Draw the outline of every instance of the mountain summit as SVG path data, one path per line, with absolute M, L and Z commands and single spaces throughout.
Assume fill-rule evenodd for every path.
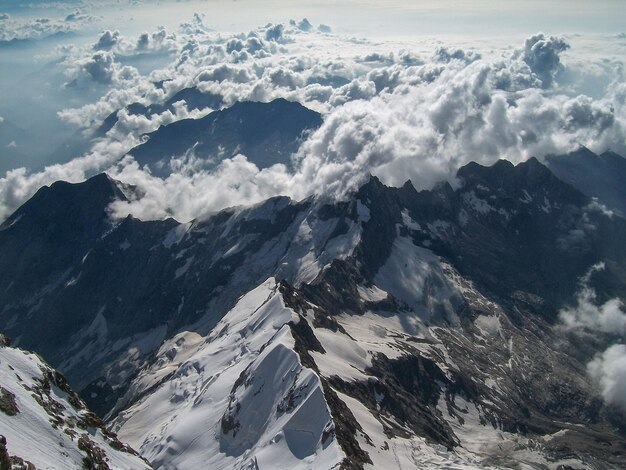
M 409 182 L 401 188 L 387 187 L 374 177 L 344 200 L 271 198 L 255 206 L 226 209 L 206 219 L 180 223 L 172 219 L 146 222 L 130 217 L 115 221 L 108 219 L 106 205 L 132 191 L 102 174 L 78 185 L 59 183 L 41 191 L 4 223 L 0 232 L 0 290 L 4 307 L 1 326 L 22 346 L 41 352 L 78 388 L 89 405 L 105 416 L 110 426 L 156 468 L 286 468 L 505 467 L 522 463 L 539 468 L 557 465 L 619 467 L 626 452 L 623 410 L 600 399 L 584 367 L 612 338 L 585 342 L 563 333 L 558 314 L 579 299 L 582 278 L 598 302 L 626 298 L 626 220 L 601 208 L 596 201 L 561 180 L 535 158 L 515 166 L 505 160 L 488 167 L 472 163 L 458 170 L 458 188 L 443 183 L 428 191 L 417 191 Z M 590 277 L 589 270 L 600 262 L 605 269 Z M 23 266 L 34 266 L 30 278 Z

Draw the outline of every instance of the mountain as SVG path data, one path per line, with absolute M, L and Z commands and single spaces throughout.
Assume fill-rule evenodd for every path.
M 622 216 L 626 216 L 626 159 L 610 150 L 598 155 L 583 146 L 580 149 L 569 154 L 557 156 L 553 155 L 545 158 L 546 164 L 557 177 L 574 186 L 588 196 L 597 198 L 602 203 Z
M 105 428 L 101 419 L 87 409 L 86 405 L 68 385 L 64 377 L 41 360 L 36 354 L 10 347 L 7 338 L 0 334 L 0 368 L 2 379 L 0 390 L 0 469 L 40 469 L 53 468 L 57 469 L 142 470 L 152 468 L 132 448 L 120 442 L 116 435 Z
M 620 468 L 626 451 L 624 411 L 602 400 L 587 375 L 586 363 L 614 337 L 575 342 L 559 330 L 558 311 L 576 301 L 581 279 L 600 261 L 606 267 L 588 280 L 598 302 L 626 298 L 626 220 L 602 210 L 591 198 L 558 178 L 536 159 L 515 166 L 503 160 L 488 168 L 474 163 L 459 169 L 456 189 L 445 182 L 428 191 L 417 191 L 409 182 L 400 188 L 387 187 L 374 177 L 341 202 L 315 196 L 298 202 L 279 196 L 253 206 L 229 208 L 203 220 L 181 223 L 174 221 L 109 220 L 106 209 L 111 200 L 128 198 L 134 190 L 101 174 L 77 186 L 61 182 L 41 190 L 0 227 L 0 328 L 16 338 L 16 344 L 42 353 L 118 433 L 157 468 L 464 468 L 559 467 Z
M 174 112 L 174 104 L 181 101 L 185 101 L 188 111 L 201 110 L 205 108 L 220 109 L 223 104 L 222 98 L 216 94 L 202 92 L 197 88 L 193 87 L 183 89 L 177 92 L 162 104 L 151 104 L 147 106 L 137 102 L 126 106 L 125 109 L 130 115 L 142 115 L 148 118 L 155 114 L 161 114 L 166 111 Z M 106 117 L 96 132 L 96 136 L 104 136 L 118 121 L 118 114 L 120 110 L 116 110 Z
M 200 159 L 205 167 L 210 168 L 216 167 L 222 159 L 229 158 L 241 153 L 260 168 L 268 167 L 276 163 L 290 164 L 289 156 L 297 151 L 303 135 L 319 127 L 322 121 L 320 114 L 308 109 L 296 102 L 290 102 L 284 99 L 277 99 L 269 103 L 255 102 L 238 102 L 231 107 L 216 111 L 200 119 L 185 119 L 166 125 L 147 135 L 148 140 L 129 152 L 140 164 L 149 166 L 153 173 L 160 176 L 167 176 L 176 162 L 169 162 L 172 157 L 184 157 L 183 162 L 194 158 Z

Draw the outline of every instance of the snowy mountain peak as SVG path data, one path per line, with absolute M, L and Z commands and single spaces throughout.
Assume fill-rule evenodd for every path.
M 44 352 L 120 434 L 157 468 L 277 468 L 363 468 L 509 467 L 520 460 L 547 466 L 619 461 L 624 442 L 617 429 L 621 413 L 600 402 L 583 366 L 596 345 L 575 348 L 564 341 L 556 325 L 560 308 L 576 299 L 581 279 L 601 259 L 606 268 L 592 280 L 597 298 L 624 298 L 625 220 L 599 210 L 589 198 L 555 177 L 537 160 L 518 165 L 468 166 L 460 171 L 465 183 L 456 189 L 446 182 L 419 193 L 413 186 L 387 187 L 374 177 L 341 202 L 313 197 L 299 202 L 280 196 L 249 207 L 234 207 L 184 225 L 174 220 L 144 221 L 130 217 L 93 236 L 92 228 L 65 223 L 72 211 L 30 227 L 34 235 L 26 237 L 13 226 L 0 231 L 0 240 L 6 247 L 38 247 L 37 277 L 17 267 L 31 264 L 28 250 L 0 251 L 0 295 L 4 301 L 3 326 L 18 342 Z M 71 236 L 74 242 L 60 249 L 54 240 Z M 610 454 L 597 442 L 613 441 Z
M 90 468 L 127 470 L 152 468 L 133 449 L 119 441 L 116 435 L 106 429 L 101 419 L 87 409 L 85 404 L 68 385 L 63 376 L 43 362 L 37 355 L 10 347 L 6 340 L 0 346 L 0 373 L 2 380 L 0 387 L 0 464 L 2 468 L 75 469 Z M 6 453 L 3 457 L 2 446 Z

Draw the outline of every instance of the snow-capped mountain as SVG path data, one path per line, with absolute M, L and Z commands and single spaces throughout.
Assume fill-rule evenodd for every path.
M 147 141 L 129 152 L 140 165 L 148 165 L 153 173 L 160 176 L 168 175 L 172 169 L 184 164 L 192 164 L 197 168 L 199 162 L 203 168 L 213 168 L 223 159 L 243 154 L 253 163 L 260 168 L 265 168 L 277 163 L 291 165 L 289 157 L 297 151 L 304 134 L 313 130 L 321 125 L 322 119 L 320 114 L 305 107 L 296 102 L 291 102 L 284 99 L 277 99 L 268 103 L 260 102 L 238 102 L 231 107 L 215 111 L 200 119 L 185 119 L 166 125 L 147 135 Z
M 472 468 L 499 467 L 556 468 L 560 465 L 619 468 L 626 452 L 624 412 L 599 398 L 584 366 L 605 344 L 571 340 L 558 329 L 560 309 L 575 302 L 582 278 L 587 278 L 598 300 L 626 299 L 626 220 L 559 179 L 535 158 L 515 166 L 503 160 L 488 168 L 474 163 L 459 169 L 456 189 L 446 183 L 419 193 L 408 181 L 402 188 L 388 188 L 374 177 L 345 200 L 273 198 L 255 206 L 230 208 L 205 219 L 183 224 L 172 219 L 147 222 L 130 217 L 113 223 L 106 214 L 111 201 L 131 197 L 136 190 L 100 175 L 76 186 L 61 182 L 43 189 L 0 227 L 0 326 L 22 346 L 37 350 L 66 375 L 92 407 L 107 418 L 114 430 L 157 468 Z M 602 261 L 605 269 L 589 278 L 589 269 Z
M 0 469 L 95 469 L 144 470 L 152 467 L 127 445 L 120 442 L 116 435 L 105 428 L 102 420 L 89 410 L 81 399 L 68 385 L 64 377 L 45 363 L 37 354 L 10 347 L 8 339 L 0 334 L 0 372 L 2 379 L 0 387 Z

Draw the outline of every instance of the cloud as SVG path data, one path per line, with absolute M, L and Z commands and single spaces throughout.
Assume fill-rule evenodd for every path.
M 215 34 L 199 27 L 202 18 L 198 16 L 175 36 L 162 30 L 132 38 L 119 37 L 110 51 L 73 51 L 66 58 L 68 77 L 79 88 L 95 82 L 108 88 L 100 100 L 80 108 L 63 110 L 59 116 L 88 130 L 96 129 L 107 115 L 133 103 L 161 104 L 183 88 L 193 88 L 222 97 L 225 107 L 242 100 L 267 101 L 280 97 L 296 101 L 324 113 L 324 125 L 308 137 L 292 161 L 292 171 L 281 165 L 260 170 L 242 156 L 224 163 L 215 173 L 194 174 L 192 165 L 178 165 L 179 171 L 163 182 L 134 166 L 131 159 L 111 160 L 91 152 L 99 172 L 110 168 L 102 162 L 116 163 L 110 172 L 145 186 L 146 201 L 133 203 L 125 209 L 139 217 L 152 218 L 168 214 L 185 221 L 229 205 L 258 202 L 257 198 L 283 194 L 298 199 L 317 192 L 339 197 L 363 182 L 371 172 L 388 184 L 400 185 L 410 178 L 418 188 L 427 188 L 444 179 L 453 180 L 458 167 L 472 160 L 488 165 L 503 157 L 517 163 L 532 156 L 565 153 L 583 144 L 598 152 L 610 147 L 620 154 L 626 150 L 626 88 L 620 68 L 581 61 L 570 63 L 559 58 L 564 46 L 556 38 L 534 35 L 513 55 L 510 47 L 493 54 L 437 45 L 423 55 L 408 47 L 359 41 L 301 29 L 299 23 L 268 25 L 244 34 Z M 147 117 L 120 112 L 118 123 L 101 142 L 102 150 L 110 138 L 120 149 L 161 125 L 186 117 L 186 109 Z M 156 37 L 163 37 L 172 53 L 170 65 L 143 76 L 120 62 L 133 53 L 155 53 Z M 578 92 L 579 81 L 567 79 L 592 68 L 606 76 L 593 97 Z M 240 195 L 230 178 L 238 167 L 247 178 Z M 560 77 L 547 89 L 537 73 Z M 22 173 L 21 178 L 43 181 L 39 176 Z M 175 199 L 161 196 L 176 193 Z
M 71 67 L 66 70 L 66 74 L 69 79 L 66 85 L 68 88 L 77 87 L 81 88 L 86 86 L 90 83 L 96 83 L 102 85 L 119 85 L 125 82 L 133 82 L 138 78 L 139 74 L 135 68 L 130 66 L 123 66 L 115 61 L 115 55 L 109 51 L 98 51 L 86 58 L 73 60 Z
M 332 28 L 329 26 L 324 24 L 320 24 L 318 27 L 318 31 L 322 33 L 330 34 L 332 32 Z
M 114 69 L 113 65 L 114 59 L 112 54 L 100 51 L 93 55 L 90 61 L 84 63 L 83 68 L 94 81 L 101 83 L 110 83 L 113 79 Z
M 568 43 L 562 38 L 551 36 L 546 37 L 543 33 L 530 36 L 525 42 L 524 48 L 521 54 L 521 58 L 540 79 L 545 87 L 549 87 L 552 83 L 557 73 L 561 68 L 560 54 L 570 48 Z
M 0 42 L 7 44 L 26 41 L 41 40 L 56 35 L 74 33 L 82 29 L 89 24 L 96 20 L 93 16 L 80 14 L 79 11 L 62 18 L 51 18 L 45 17 L 20 19 L 12 17 L 7 13 L 0 14 Z
M 236 205 L 246 205 L 261 201 L 274 195 L 288 184 L 289 174 L 284 166 L 280 165 L 261 171 L 243 156 L 239 155 L 229 159 L 223 160 L 214 172 L 197 171 L 192 160 L 182 165 L 181 171 L 163 179 L 152 176 L 139 168 L 134 160 L 128 158 L 110 170 L 112 176 L 136 186 L 146 195 L 142 198 L 128 202 L 117 202 L 110 207 L 113 218 L 121 218 L 129 214 L 140 215 L 146 219 L 160 219 L 173 216 L 181 220 L 188 220 L 208 215 L 224 207 Z
M 309 32 L 313 30 L 314 28 L 307 18 L 303 18 L 301 21 L 297 22 L 294 20 L 290 20 L 289 24 L 296 27 L 300 30 L 305 32 Z
M 89 22 L 94 21 L 97 19 L 96 18 L 90 15 L 84 14 L 79 10 L 77 10 L 72 13 L 68 14 L 65 18 L 66 23 L 67 22 Z
M 604 263 L 598 263 L 592 267 L 580 282 L 580 289 L 576 297 L 576 302 L 574 306 L 564 308 L 559 313 L 559 318 L 562 327 L 567 331 L 578 333 L 588 332 L 595 333 L 601 333 L 626 336 L 626 310 L 622 301 L 616 298 L 609 300 L 602 304 L 598 305 L 596 292 L 589 284 L 591 276 L 595 273 L 605 269 Z
M 268 26 L 265 32 L 265 39 L 269 41 L 279 42 L 283 39 L 283 35 L 284 27 L 282 24 L 272 25 Z
M 592 266 L 580 281 L 580 289 L 576 296 L 576 304 L 572 306 L 563 308 L 559 313 L 559 329 L 581 336 L 588 335 L 601 338 L 616 337 L 621 341 L 626 337 L 626 310 L 622 301 L 618 298 L 610 299 L 600 305 L 597 300 L 597 294 L 590 284 L 591 279 L 594 274 L 605 269 L 605 264 L 601 262 Z M 587 373 L 599 391 L 606 403 L 618 406 L 626 411 L 626 346 L 622 344 L 614 344 L 598 354 L 586 365 Z
M 461 49 L 457 49 L 451 50 L 445 47 L 439 47 L 435 52 L 434 56 L 435 60 L 440 62 L 447 63 L 453 60 L 458 60 L 469 64 L 470 63 L 480 59 L 481 55 L 473 51 L 467 52 Z
M 94 50 L 99 51 L 103 50 L 106 51 L 111 50 L 120 40 L 120 35 L 119 31 L 115 31 L 105 30 L 100 37 L 97 42 L 93 47 Z
M 600 354 L 595 357 L 587 366 L 587 372 L 599 388 L 602 396 L 606 402 L 620 407 L 626 411 L 626 345 L 622 344 L 617 344 L 610 347 Z
M 205 15 L 197 12 L 193 14 L 193 18 L 191 22 L 186 22 L 181 24 L 179 29 L 183 34 L 191 36 L 198 35 L 203 35 L 207 33 L 213 31 L 204 22 Z

